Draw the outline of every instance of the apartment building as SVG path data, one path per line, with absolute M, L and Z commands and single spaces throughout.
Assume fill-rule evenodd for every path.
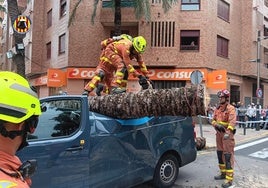
M 268 42 L 264 36 L 268 35 L 268 0 L 179 0 L 166 14 L 162 7 L 161 0 L 151 0 L 151 20 L 147 20 L 143 17 L 136 19 L 132 2 L 128 0 L 121 0 L 122 32 L 134 36 L 143 35 L 147 41 L 147 48 L 143 56 L 146 63 L 151 73 L 151 78 L 157 88 L 168 88 L 185 86 L 190 83 L 191 71 L 200 70 L 204 76 L 201 84 L 204 88 L 206 96 L 206 103 L 218 103 L 216 93 L 220 88 L 225 87 L 231 91 L 231 102 L 241 101 L 246 104 L 257 101 L 264 105 L 268 105 Z M 32 27 L 24 39 L 26 67 L 26 73 L 30 82 L 37 87 L 40 97 L 66 92 L 70 94 L 81 94 L 86 83 L 91 79 L 98 62 L 101 50 L 100 41 L 114 34 L 114 13 L 111 7 L 111 1 L 107 0 L 99 1 L 93 25 L 91 18 L 94 8 L 94 1 L 85 0 L 76 6 L 77 1 L 67 0 L 33 0 L 25 4 L 24 14 L 32 20 Z M 136 79 L 131 78 L 128 85 L 129 91 L 136 91 L 140 89 Z M 4 57 L 1 63 L 10 64 L 4 69 L 12 69 L 11 62 Z M 70 16 L 76 7 L 76 13 L 70 25 L 68 25 Z M 12 38 L 12 32 L 10 32 L 7 38 Z M 9 51 L 15 44 L 9 46 Z

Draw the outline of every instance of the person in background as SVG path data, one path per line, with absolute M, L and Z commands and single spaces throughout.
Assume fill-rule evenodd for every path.
M 249 105 L 248 106 L 246 113 L 246 114 L 248 118 L 249 124 L 248 122 L 247 128 L 251 128 L 253 129 L 255 125 L 256 124 L 251 121 L 255 121 L 256 115 L 256 110 L 255 105 L 256 104 L 252 103 Z
M 238 102 L 237 105 L 237 112 L 238 114 L 239 128 L 243 127 L 242 128 L 246 125 L 244 123 L 245 121 L 246 113 L 246 109 L 243 103 L 242 102 Z
M 224 90 L 219 91 L 217 95 L 218 95 L 220 101 L 218 106 L 214 113 L 212 124 L 216 131 L 216 142 L 218 162 L 220 173 L 219 175 L 214 176 L 214 180 L 221 180 L 225 179 L 225 181 L 222 185 L 223 188 L 227 188 L 232 186 L 234 170 L 234 152 L 235 142 L 234 138 L 236 121 L 236 114 L 235 107 L 229 103 L 230 93 L 227 89 L 222 89 Z
M 26 138 L 28 133 L 32 133 L 34 132 L 38 122 L 38 117 L 41 113 L 40 103 L 35 91 L 23 77 L 15 73 L 3 71 L 0 74 L 0 187 L 14 187 L 23 188 L 30 187 L 31 184 L 30 173 L 34 171 L 36 167 L 36 160 L 30 160 L 23 163 L 21 161 L 16 155 L 17 151 L 28 145 Z

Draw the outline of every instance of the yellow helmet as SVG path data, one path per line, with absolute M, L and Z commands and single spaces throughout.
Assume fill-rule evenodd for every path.
M 124 39 L 131 40 L 129 41 L 133 42 L 133 40 L 132 36 L 131 36 L 127 34 L 121 34 L 120 37 Z
M 36 93 L 30 86 L 27 80 L 21 76 L 15 73 L 6 71 L 0 71 L 0 120 L 1 120 L 13 123 L 19 123 L 29 118 L 34 115 L 39 116 L 41 112 L 40 102 Z
M 147 43 L 146 42 L 145 38 L 141 36 L 137 36 L 139 37 L 135 37 L 133 40 L 133 46 L 138 53 L 144 53 L 146 46 Z

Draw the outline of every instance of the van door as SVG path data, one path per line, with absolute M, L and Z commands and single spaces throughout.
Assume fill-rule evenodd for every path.
M 62 187 L 88 187 L 89 183 L 88 176 L 89 178 L 89 170 L 88 147 L 89 129 L 85 127 L 88 122 L 88 111 L 83 109 L 89 109 L 86 105 L 88 101 L 83 102 L 84 98 L 78 97 L 63 97 L 54 97 L 41 100 L 42 106 L 42 114 L 39 118 L 39 122 L 34 134 L 28 137 L 29 146 L 18 153 L 19 156 L 22 160 L 37 159 L 38 167 L 36 172 L 32 178 L 32 187 L 44 188 L 51 187 L 55 188 Z

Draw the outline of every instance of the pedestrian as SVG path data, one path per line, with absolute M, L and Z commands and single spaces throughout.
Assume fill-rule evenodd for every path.
M 256 119 L 256 108 L 254 103 L 250 103 L 252 104 L 250 106 L 249 104 L 246 112 L 246 114 L 248 118 L 249 124 L 248 122 L 247 128 L 250 128 L 251 126 L 252 130 L 255 126 L 255 122 L 254 122 Z
M 2 71 L 0 74 L 0 187 L 14 187 L 23 188 L 30 187 L 31 183 L 30 174 L 31 176 L 36 167 L 36 161 L 30 160 L 23 163 L 21 161 L 16 155 L 17 151 L 28 145 L 26 138 L 28 133 L 33 133 L 37 125 L 39 115 L 41 114 L 40 103 L 35 90 L 31 87 L 26 79 L 15 73 L 6 71 Z
M 220 101 L 218 106 L 214 113 L 212 124 L 216 131 L 216 140 L 217 154 L 220 172 L 221 173 L 213 178 L 216 180 L 221 180 L 225 179 L 225 181 L 222 185 L 223 188 L 227 188 L 231 186 L 233 181 L 234 158 L 234 149 L 235 143 L 234 136 L 236 129 L 235 130 L 236 120 L 236 114 L 235 107 L 229 103 L 230 93 L 228 90 L 224 89 L 219 91 L 217 95 L 218 95 Z
M 126 81 L 128 78 L 128 74 L 133 74 L 134 77 L 138 77 L 140 85 L 145 89 L 149 87 L 149 84 L 147 80 L 148 76 L 148 71 L 146 66 L 142 58 L 141 54 L 144 53 L 146 46 L 146 42 L 145 37 L 139 36 L 132 39 L 134 40 L 132 41 L 126 38 L 122 38 L 122 39 L 111 42 L 106 46 L 101 54 L 99 64 L 96 69 L 95 75 L 92 79 L 84 88 L 83 94 L 87 95 L 97 87 L 100 82 L 104 82 L 105 86 L 109 88 L 109 93 L 113 94 L 122 93 L 126 91 Z M 133 67 L 132 62 L 133 58 L 137 61 L 139 65 L 141 73 L 140 73 Z
M 242 128 L 240 127 L 244 128 L 245 124 L 246 109 L 244 106 L 244 104 L 242 102 L 238 102 L 237 105 L 238 120 L 239 122 L 239 128 Z

